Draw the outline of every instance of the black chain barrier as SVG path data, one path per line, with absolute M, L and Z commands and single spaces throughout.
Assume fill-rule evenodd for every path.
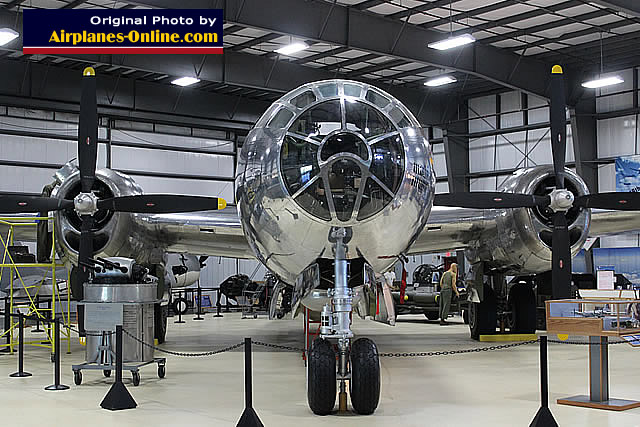
M 123 329 L 123 333 L 130 337 L 141 344 L 147 347 L 151 348 L 155 350 L 163 353 L 181 357 L 204 357 L 211 356 L 234 350 L 240 347 L 244 347 L 244 341 L 218 350 L 208 351 L 209 352 L 193 353 L 181 352 L 173 351 L 161 348 L 151 344 L 145 342 L 127 331 Z
M 442 351 L 422 352 L 389 353 L 379 353 L 379 357 L 423 357 L 440 356 L 483 352 L 500 350 L 537 343 L 540 341 L 538 340 L 529 340 L 531 341 L 526 341 L 515 343 L 499 345 L 474 348 L 470 349 Z
M 257 341 L 252 341 L 253 344 L 265 347 L 278 349 L 295 352 L 299 352 L 306 353 L 306 350 L 302 348 L 299 348 L 288 346 L 273 344 Z

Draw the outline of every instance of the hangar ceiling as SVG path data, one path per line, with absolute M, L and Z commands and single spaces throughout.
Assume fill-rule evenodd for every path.
M 633 0 L 330 0 L 191 0 L 182 6 L 194 8 L 225 8 L 224 29 L 225 55 L 184 55 L 161 56 L 139 55 L 23 55 L 18 42 L 0 49 L 0 67 L 15 61 L 11 69 L 35 72 L 43 67 L 64 74 L 65 70 L 80 70 L 89 63 L 95 64 L 100 75 L 110 79 L 114 96 L 105 96 L 109 104 L 120 99 L 124 106 L 136 103 L 123 99 L 117 87 L 169 85 L 173 78 L 185 75 L 197 75 L 202 81 L 177 95 L 187 99 L 198 93 L 200 98 L 215 99 L 219 107 L 231 113 L 229 120 L 236 118 L 250 122 L 260 108 L 276 99 L 284 92 L 304 82 L 328 78 L 349 78 L 369 82 L 391 92 L 407 103 L 424 123 L 438 123 L 452 114 L 446 100 L 516 89 L 542 97 L 548 96 L 548 71 L 550 63 L 559 62 L 568 67 L 574 88 L 583 76 L 600 70 L 600 52 L 603 51 L 604 71 L 611 71 L 640 65 L 640 6 Z M 27 8 L 161 8 L 176 4 L 167 0 L 0 0 L 0 26 L 20 27 L 20 11 Z M 427 43 L 463 33 L 471 33 L 478 41 L 469 47 L 442 52 L 427 48 Z M 456 84 L 433 89 L 423 87 L 423 81 L 443 73 L 456 76 Z M 290 56 L 276 55 L 274 50 L 293 41 L 305 41 L 310 48 Z

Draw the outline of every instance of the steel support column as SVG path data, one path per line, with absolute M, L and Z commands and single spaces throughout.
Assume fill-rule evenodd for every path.
M 583 99 L 575 106 L 569 109 L 576 168 L 578 175 L 584 179 L 591 193 L 598 191 L 598 172 L 596 160 L 597 160 L 597 139 L 596 106 L 595 97 Z

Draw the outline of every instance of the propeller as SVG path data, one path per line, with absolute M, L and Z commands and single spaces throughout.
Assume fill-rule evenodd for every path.
M 78 255 L 78 269 L 74 272 L 72 281 L 81 288 L 83 283 L 87 281 L 93 263 L 91 259 L 93 255 L 93 231 L 95 224 L 94 215 L 100 208 L 116 212 L 141 213 L 172 213 L 224 209 L 227 202 L 222 198 L 177 195 L 159 194 L 116 197 L 100 200 L 91 191 L 95 182 L 98 135 L 98 123 L 95 70 L 88 66 L 83 72 L 78 131 L 78 159 L 82 192 L 72 201 L 63 199 L 17 194 L 0 196 L 0 213 L 44 212 L 74 209 L 81 218 L 80 237 Z
M 478 192 L 442 194 L 435 195 L 434 205 L 487 209 L 491 208 L 548 207 L 552 210 L 552 285 L 554 298 L 571 298 L 570 290 L 571 272 L 571 245 L 566 214 L 571 207 L 594 208 L 617 210 L 640 210 L 640 193 L 622 193 L 614 192 L 590 194 L 576 197 L 565 188 L 566 118 L 566 108 L 564 79 L 562 67 L 556 64 L 551 71 L 551 84 L 550 123 L 551 127 L 552 153 L 556 187 L 548 197 L 509 193 Z

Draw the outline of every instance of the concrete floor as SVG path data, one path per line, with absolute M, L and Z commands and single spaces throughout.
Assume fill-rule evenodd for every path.
M 382 358 L 382 394 L 379 408 L 373 416 L 363 417 L 351 414 L 318 417 L 311 414 L 306 401 L 305 369 L 300 354 L 257 347 L 254 352 L 254 405 L 265 426 L 439 426 L 528 426 L 539 406 L 538 346 L 530 345 L 502 351 L 416 359 Z M 21 426 L 171 426 L 235 426 L 243 410 L 243 354 L 237 351 L 206 358 L 183 358 L 168 356 L 166 379 L 157 379 L 155 366 L 142 368 L 140 387 L 132 387 L 129 373 L 125 373 L 125 382 L 138 404 L 137 409 L 117 412 L 102 410 L 99 405 L 113 379 L 105 379 L 100 372 L 85 371 L 82 386 L 74 386 L 70 365 L 84 360 L 83 348 L 74 340 L 72 354 L 64 355 L 62 363 L 63 383 L 72 386 L 69 391 L 47 392 L 42 388 L 52 382 L 52 365 L 45 349 L 27 347 L 25 367 L 34 377 L 16 379 L 7 376 L 16 370 L 16 355 L 0 355 L 0 396 L 3 424 Z M 245 335 L 263 341 L 300 347 L 302 343 L 302 320 L 270 322 L 264 319 L 240 319 L 240 314 L 227 314 L 220 320 L 208 314 L 205 321 L 195 322 L 188 315 L 186 324 L 170 323 L 166 348 L 181 351 L 204 351 L 240 342 Z M 620 413 L 555 405 L 555 399 L 587 392 L 587 347 L 550 344 L 550 371 L 551 409 L 560 426 L 640 426 L 640 408 Z M 445 327 L 427 321 L 421 316 L 401 316 L 395 328 L 357 319 L 354 328 L 357 335 L 373 337 L 382 352 L 428 351 L 472 348 L 483 345 L 470 340 L 467 327 L 461 323 Z M 640 400 L 640 349 L 633 349 L 625 344 L 610 347 L 611 397 Z

